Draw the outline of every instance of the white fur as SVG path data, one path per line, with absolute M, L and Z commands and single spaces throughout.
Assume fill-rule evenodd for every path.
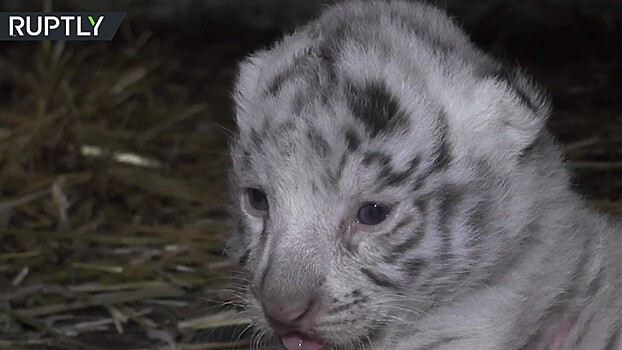
M 550 345 L 549 335 L 566 317 L 575 321 L 560 350 L 622 349 L 622 342 L 614 337 L 622 323 L 622 246 L 619 226 L 588 210 L 572 189 L 557 146 L 545 128 L 550 104 L 521 70 L 504 70 L 503 65 L 478 50 L 441 10 L 414 2 L 355 1 L 334 5 L 316 20 L 266 50 L 254 54 L 242 63 L 234 94 L 238 132 L 232 145 L 231 187 L 234 233 L 229 244 L 229 255 L 244 262 L 254 296 L 249 294 L 247 311 L 259 330 L 270 332 L 259 302 L 264 297 L 289 302 L 317 298 L 322 308 L 313 320 L 316 333 L 333 349 L 538 350 Z M 389 217 L 376 227 L 365 227 L 356 223 L 357 209 L 368 202 L 392 205 Z M 265 216 L 254 215 L 245 198 L 248 187 L 264 190 L 271 206 Z M 392 111 L 387 125 L 354 113 Z M 402 252 L 395 247 L 419 233 L 421 240 Z M 366 275 L 370 271 L 393 288 Z M 354 144 L 346 135 L 358 135 Z

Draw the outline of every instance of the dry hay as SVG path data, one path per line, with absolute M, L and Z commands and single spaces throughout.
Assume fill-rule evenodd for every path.
M 231 329 L 204 335 L 202 330 L 223 327 L 244 329 L 246 322 L 234 313 L 216 307 L 232 299 L 231 293 L 225 293 L 230 264 L 222 257 L 222 242 L 226 234 L 226 188 L 228 115 L 226 91 L 213 85 L 202 99 L 195 89 L 199 82 L 183 85 L 179 77 L 189 75 L 181 61 L 145 34 L 112 49 L 110 44 L 17 44 L 1 54 L 0 70 L 12 85 L 10 103 L 0 108 L 0 187 L 3 191 L 0 200 L 0 326 L 2 330 L 0 348 L 151 348 L 158 346 L 192 349 L 232 348 Z M 217 68 L 218 61 L 200 68 L 216 82 L 229 80 L 233 67 Z M 209 98 L 224 102 L 206 103 Z

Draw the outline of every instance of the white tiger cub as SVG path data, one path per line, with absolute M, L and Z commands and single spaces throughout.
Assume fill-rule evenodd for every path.
M 622 239 L 620 226 L 589 210 L 573 191 L 558 148 L 544 126 L 550 110 L 547 100 L 520 71 L 509 69 L 477 49 L 443 12 L 427 5 L 397 1 L 354 1 L 331 6 L 321 17 L 264 51 L 257 52 L 242 63 L 235 90 L 237 133 L 232 142 L 231 186 L 234 232 L 228 247 L 229 254 L 240 262 L 246 273 L 246 312 L 262 335 L 275 335 L 286 349 L 475 350 L 622 350 Z

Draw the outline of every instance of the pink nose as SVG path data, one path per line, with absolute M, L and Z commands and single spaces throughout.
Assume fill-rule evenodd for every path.
M 278 300 L 272 300 L 268 299 L 262 301 L 263 310 L 269 321 L 281 326 L 307 326 L 309 320 L 312 316 L 313 312 L 313 301 L 306 300 L 290 302 L 286 302 Z

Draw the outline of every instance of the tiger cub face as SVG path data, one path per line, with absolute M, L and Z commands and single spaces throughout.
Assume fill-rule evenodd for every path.
M 440 305 L 491 282 L 505 270 L 502 261 L 510 263 L 525 238 L 518 234 L 529 224 L 530 207 L 513 198 L 512 193 L 535 191 L 535 177 L 562 168 L 552 145 L 547 143 L 542 128 L 549 110 L 546 101 L 520 72 L 507 69 L 475 48 L 443 12 L 415 2 L 350 2 L 330 8 L 318 19 L 264 51 L 256 52 L 242 63 L 235 89 L 237 132 L 232 145 L 231 189 L 234 231 L 228 251 L 247 271 L 246 311 L 258 329 L 278 336 L 287 349 L 359 349 L 382 342 L 389 328 L 405 328 Z

